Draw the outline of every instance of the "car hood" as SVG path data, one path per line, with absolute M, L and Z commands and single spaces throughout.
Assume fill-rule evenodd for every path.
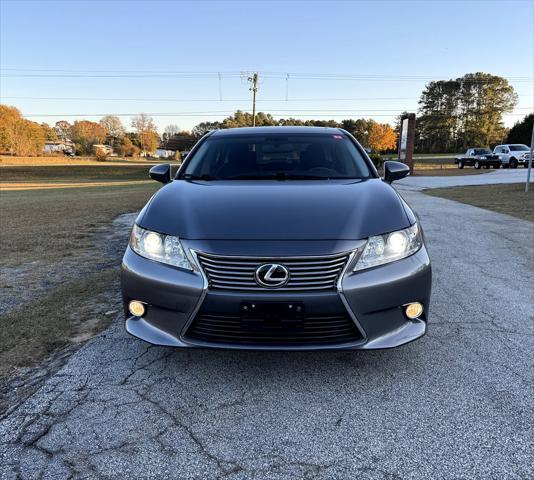
M 347 240 L 360 239 L 408 227 L 410 222 L 400 197 L 390 186 L 378 179 L 362 180 L 298 181 L 227 181 L 201 182 L 178 180 L 166 185 L 157 192 L 139 215 L 137 223 L 144 228 L 186 239 L 237 240 Z

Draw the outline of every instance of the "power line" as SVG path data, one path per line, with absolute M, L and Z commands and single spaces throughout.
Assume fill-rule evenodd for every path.
M 345 112 L 343 113 L 325 113 L 303 114 L 299 111 L 285 110 L 275 110 L 277 111 L 262 112 L 275 115 L 282 113 L 286 113 L 293 112 L 293 116 L 314 118 L 315 117 L 347 117 L 347 114 L 354 113 L 376 117 L 390 117 L 395 116 L 395 112 L 400 113 L 400 110 L 393 110 L 388 114 L 375 114 L 371 112 L 359 112 L 355 110 L 337 110 L 331 112 Z M 230 110 L 226 111 L 187 112 L 153 112 L 149 113 L 145 112 L 146 115 L 157 117 L 173 116 L 182 117 L 207 115 L 214 116 L 228 116 L 232 115 L 236 112 Z M 73 113 L 51 114 L 43 114 L 39 113 L 33 114 L 25 114 L 26 117 L 103 117 L 108 115 L 117 116 L 135 116 L 139 114 L 138 112 L 134 113 L 111 113 Z M 431 114 L 424 117 L 450 117 L 450 115 L 444 114 Z M 505 113 L 504 116 L 524 116 L 524 113 Z M 324 110 L 307 110 L 310 112 L 324 112 Z
M 243 72 L 202 72 L 194 71 L 190 72 L 167 70 L 87 70 L 49 69 L 31 69 L 1 68 L 0 72 L 6 71 L 13 72 L 25 72 L 23 73 L 0 73 L 0 77 L 27 77 L 84 78 L 214 78 L 239 78 Z M 259 72 L 263 78 L 267 78 L 287 80 L 289 74 L 292 79 L 302 80 L 361 81 L 437 81 L 442 80 L 448 76 L 439 77 L 424 75 L 395 75 L 373 74 L 335 74 L 313 73 L 277 72 Z M 474 78 L 472 79 L 462 79 L 462 83 L 474 83 L 479 84 L 492 83 L 497 80 L 490 78 L 486 79 Z M 534 82 L 534 76 L 513 76 L 506 79 L 516 82 Z
M 145 98 L 137 97 L 133 98 L 121 97 L 59 97 L 17 96 L 9 96 L 1 95 L 0 98 L 4 99 L 27 100 L 56 100 L 97 101 L 126 101 L 133 102 L 133 101 L 168 102 L 248 102 L 250 99 L 242 98 L 231 99 L 211 98 Z M 278 102 L 282 103 L 289 102 L 312 102 L 335 101 L 380 101 L 403 100 L 419 100 L 421 97 L 348 97 L 342 98 L 338 97 L 324 98 L 288 98 L 287 100 L 282 98 L 278 99 L 257 99 L 257 103 Z M 533 97 L 534 94 L 521 94 L 517 97 Z

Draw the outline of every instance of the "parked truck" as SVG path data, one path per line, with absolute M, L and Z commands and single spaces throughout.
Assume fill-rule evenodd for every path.
M 483 167 L 487 169 L 491 167 L 498 169 L 501 165 L 501 161 L 500 157 L 487 148 L 469 148 L 466 152 L 464 156 L 456 157 L 455 162 L 460 170 L 467 166 L 472 166 L 477 169 L 481 169 Z
M 498 155 L 501 160 L 503 168 L 516 168 L 520 165 L 523 165 L 526 169 L 528 166 L 530 155 L 530 149 L 528 146 L 521 144 L 507 144 L 496 146 L 493 153 Z

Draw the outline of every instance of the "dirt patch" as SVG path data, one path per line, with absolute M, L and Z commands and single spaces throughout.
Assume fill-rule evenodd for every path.
M 456 201 L 472 205 L 534 222 L 534 192 L 532 186 L 528 193 L 524 192 L 525 184 L 497 184 L 494 185 L 467 186 L 431 189 L 424 190 L 425 194 L 431 195 Z
M 118 273 L 120 262 L 136 213 L 147 201 L 158 186 L 154 181 L 149 184 L 80 189 L 3 192 L 0 196 L 0 268 L 0 327 L 2 334 L 0 345 L 0 393 L 7 398 L 0 408 L 4 410 L 39 386 L 39 379 L 47 376 L 39 370 L 52 371 L 62 357 L 108 326 L 122 311 Z

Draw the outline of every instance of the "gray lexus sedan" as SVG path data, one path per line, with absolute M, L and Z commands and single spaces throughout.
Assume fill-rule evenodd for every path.
M 221 130 L 208 133 L 194 147 L 173 179 L 169 164 L 157 165 L 150 170 L 150 177 L 164 184 L 138 215 L 123 259 L 121 279 L 127 332 L 152 344 L 181 347 L 204 347 L 234 349 L 315 350 L 394 348 L 423 336 L 426 331 L 431 288 L 431 268 L 420 224 L 412 210 L 389 184 L 409 173 L 405 164 L 386 161 L 383 180 L 358 142 L 347 131 L 331 128 L 303 127 L 261 127 Z

